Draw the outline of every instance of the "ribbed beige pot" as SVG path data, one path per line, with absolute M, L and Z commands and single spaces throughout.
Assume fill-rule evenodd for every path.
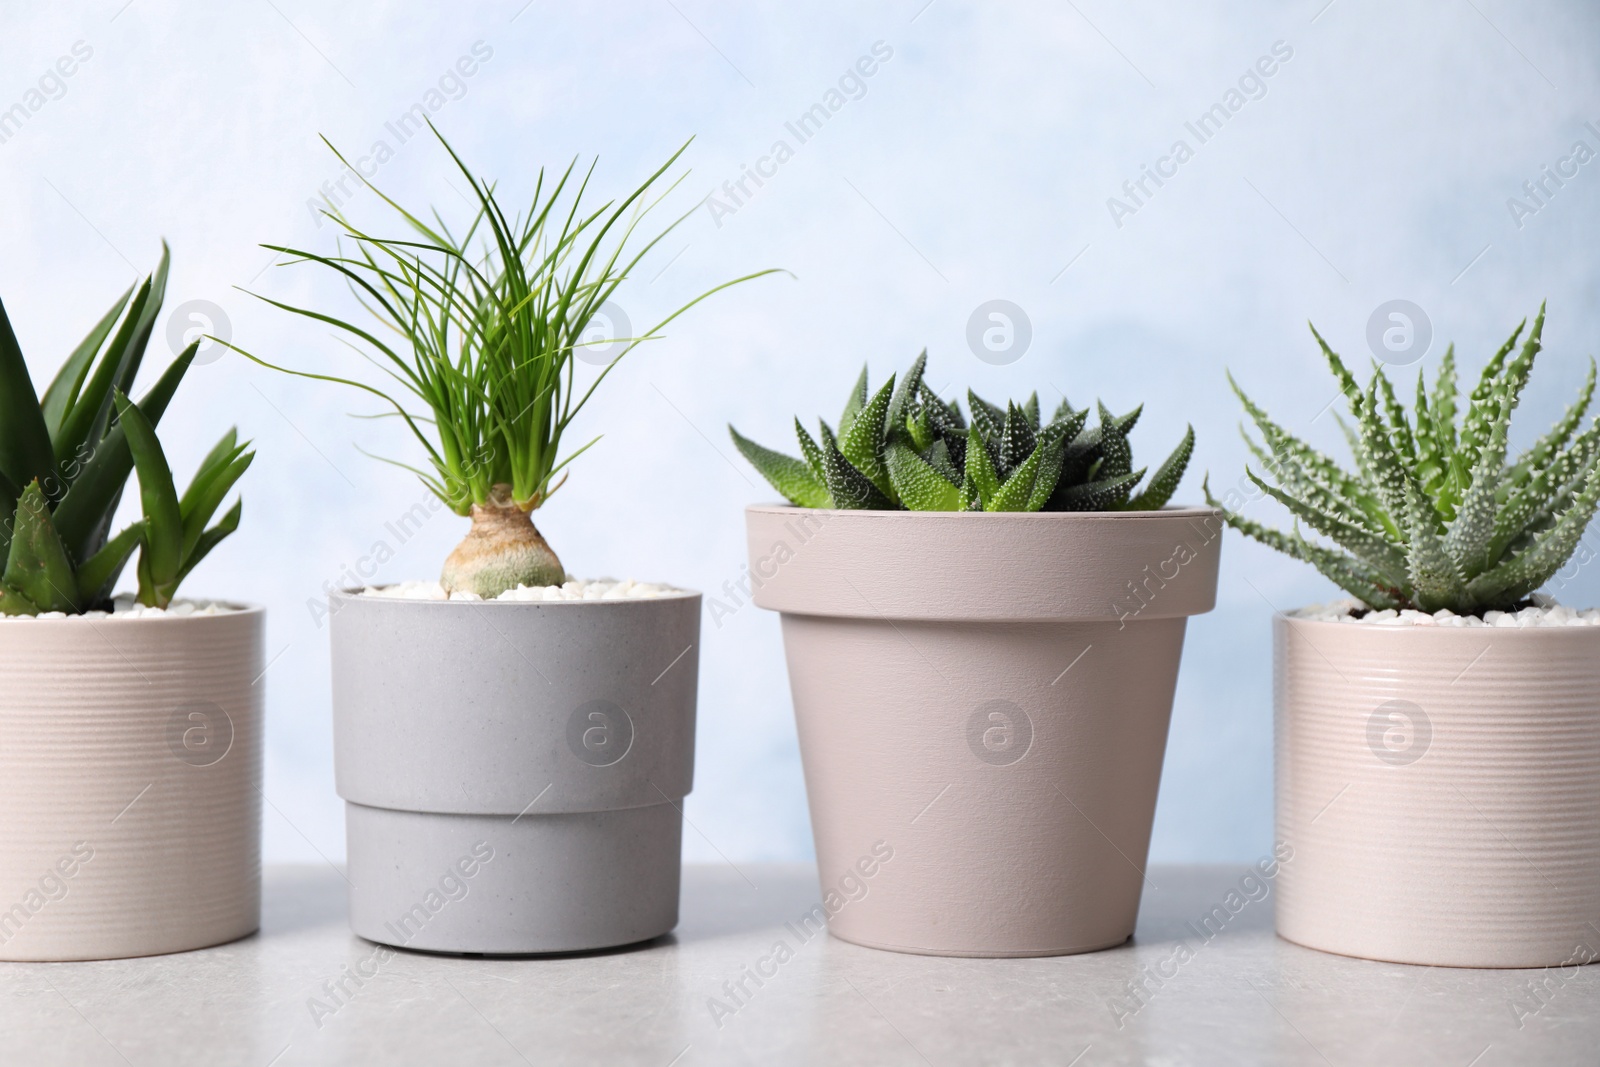
M 1277 929 L 1282 937 L 1307 946 L 1346 955 L 1411 964 L 1478 967 L 1539 967 L 1592 960 L 1600 953 L 1600 686 L 1600 627 L 1452 628 L 1360 625 L 1277 616 L 1275 623 L 1277 835 L 1294 849 L 1278 880 Z
M 205 947 L 248 935 L 259 926 L 263 610 L 254 608 L 219 615 L 125 619 L 0 620 L 0 960 L 80 960 L 152 955 Z
M 1222 522 L 1210 508 L 1175 508 L 1153 513 L 927 513 L 836 511 L 759 506 L 746 509 L 754 603 L 780 612 L 823 893 L 815 918 L 844 940 L 884 949 L 951 956 L 1035 956 L 1090 951 L 1124 942 L 1134 928 L 1186 619 L 1213 606 Z

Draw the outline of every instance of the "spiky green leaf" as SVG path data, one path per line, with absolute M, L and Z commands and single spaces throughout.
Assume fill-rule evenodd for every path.
M 5 586 L 21 595 L 43 612 L 74 612 L 78 610 L 77 583 L 74 570 L 65 548 L 52 523 L 47 500 L 37 479 L 28 484 L 19 498 L 14 518 L 14 529 L 3 574 L 0 578 Z
M 1468 586 L 1468 593 L 1480 602 L 1500 602 L 1512 607 L 1546 583 L 1572 555 L 1594 515 L 1600 498 L 1600 460 L 1589 467 L 1581 490 L 1552 526 L 1534 538 L 1530 546 L 1515 558 L 1475 578 Z
M 213 551 L 218 544 L 237 531 L 241 520 L 242 510 L 242 501 L 236 501 L 233 506 L 216 525 L 204 532 L 185 561 L 177 579 L 180 583 L 188 577 L 189 573 Z
M 801 423 L 797 416 L 794 421 L 797 439 L 800 445 L 802 454 L 806 464 L 811 471 L 819 485 L 823 483 L 824 476 L 822 451 Z
M 1489 555 L 1495 524 L 1499 491 L 1505 467 L 1507 436 L 1513 401 L 1509 391 L 1501 391 L 1499 410 L 1489 427 L 1488 434 L 1473 465 L 1470 483 L 1462 498 L 1444 541 L 1444 546 L 1464 578 L 1469 579 L 1490 568 L 1496 562 Z
M 143 511 L 147 526 L 140 563 L 139 603 L 165 608 L 174 593 L 183 561 L 184 534 L 180 504 L 169 467 L 152 423 L 118 388 L 113 394 L 119 421 L 125 433 L 139 479 Z
M 827 508 L 833 505 L 827 489 L 805 462 L 764 447 L 742 436 L 730 424 L 729 433 L 738 450 L 774 488 L 792 503 L 802 507 Z M 198 540 L 200 531 L 188 529 L 189 524 L 185 524 L 184 541 L 190 549 Z M 217 495 L 215 503 L 220 504 L 221 495 Z M 209 521 L 209 514 L 199 522 Z M 192 531 L 194 541 L 188 540 Z
M 1158 510 L 1166 505 L 1180 483 L 1192 456 L 1195 440 L 1192 424 L 1187 427 L 1184 438 L 1157 470 L 1144 490 L 1126 504 L 1126 510 Z
M 66 412 L 77 398 L 94 360 L 128 302 L 134 289 L 131 285 L 93 327 L 61 367 L 41 400 L 41 408 L 50 434 L 53 440 L 58 432 Z
M 895 389 L 885 417 L 885 425 L 891 434 L 896 434 L 907 425 L 906 420 L 913 408 L 920 393 L 927 357 L 927 352 L 925 348 L 918 356 Z M 926 444 L 917 444 L 918 449 L 925 448 Z
M 3 304 L 0 302 L 0 471 L 12 485 L 21 487 L 36 479 L 47 480 L 51 478 L 54 464 L 49 432 L 24 359 Z
M 66 495 L 56 507 L 54 515 L 56 526 L 74 559 L 83 560 L 95 554 L 104 543 L 124 486 L 134 466 L 133 456 L 128 447 L 125 431 L 120 425 L 115 425 L 93 449 L 86 449 L 66 461 L 64 472 L 81 467 Z M 199 349 L 196 342 L 185 349 L 137 404 L 152 426 L 158 425 Z
M 77 568 L 76 576 L 78 600 L 86 608 L 92 608 L 110 598 L 117 580 L 131 555 L 141 544 L 148 523 L 142 520 L 131 525 L 112 538 L 92 557 Z
M 848 434 L 857 416 L 867 402 L 868 390 L 868 367 L 864 364 L 859 376 L 848 397 L 840 418 L 838 432 L 841 437 Z
M 1026 461 L 1035 451 L 1036 434 L 1024 410 L 1012 402 L 1007 409 L 999 441 L 1000 460 L 998 470 L 1003 475 L 1007 475 Z
M 846 460 L 838 448 L 830 444 L 824 451 L 824 465 L 827 488 L 836 508 L 860 510 L 894 510 L 895 504 L 882 491 Z
M 908 445 L 899 441 L 892 441 L 886 449 L 886 463 L 890 479 L 902 504 L 912 511 L 957 511 L 962 505 L 960 490 L 935 467 L 926 461 Z
M 842 430 L 838 442 L 838 449 L 854 468 L 861 472 L 886 496 L 893 500 L 894 495 L 883 456 L 885 441 L 885 423 L 895 384 L 895 376 L 891 376 L 853 420 L 848 430 Z
M 1144 474 L 1144 469 L 1126 474 L 1069 486 L 1062 490 L 1059 486 L 1050 506 L 1069 511 L 1103 511 L 1120 509 Z
M 975 499 L 985 506 L 999 490 L 999 479 L 984 441 L 982 432 L 975 415 L 973 425 L 969 428 L 966 452 L 966 462 L 963 485 L 968 489 L 968 499 Z

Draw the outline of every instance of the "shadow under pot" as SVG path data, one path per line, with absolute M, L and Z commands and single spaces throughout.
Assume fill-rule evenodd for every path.
M 1134 929 L 1187 617 L 1213 607 L 1222 527 L 1219 513 L 1209 508 L 1168 508 L 1157 512 L 1055 513 L 868 512 L 757 506 L 746 509 L 754 602 L 780 613 L 828 927 L 836 937 L 870 947 L 948 956 L 1042 956 L 1090 951 L 1122 943 Z
M 252 606 L 214 614 L 0 619 L 0 874 L 0 960 L 58 961 L 124 958 L 192 950 L 242 938 L 259 928 L 264 610 Z
M 399 947 L 451 953 L 518 954 L 594 950 L 644 941 L 669 932 L 678 922 L 683 798 L 692 790 L 700 596 L 692 593 L 645 599 L 539 602 L 405 600 L 344 592 L 330 597 L 336 785 L 346 805 L 350 927 L 361 938 Z
M 1478 967 L 1571 967 L 1600 958 L 1600 674 L 1600 628 L 1585 626 L 1510 628 L 1357 624 L 1278 615 L 1274 620 L 1277 835 L 1292 857 L 1281 865 L 1277 888 L 1277 931 L 1289 941 L 1343 955 L 1418 965 Z

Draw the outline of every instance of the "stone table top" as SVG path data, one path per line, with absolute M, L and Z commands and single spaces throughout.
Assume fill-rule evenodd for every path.
M 1114 1064 L 1429 1065 L 1600 1064 L 1600 969 L 1497 971 L 1428 968 L 1356 960 L 1306 949 L 1273 936 L 1271 898 L 1248 902 L 1209 936 L 1200 924 L 1239 882 L 1244 866 L 1153 867 L 1133 941 L 1114 949 L 1070 957 L 988 960 L 924 957 L 871 950 L 819 935 L 803 941 L 791 927 L 819 901 L 815 871 L 807 866 L 686 866 L 677 932 L 638 947 L 599 954 L 515 959 L 474 959 L 380 950 L 348 932 L 343 875 L 328 867 L 268 867 L 261 933 L 225 946 L 177 955 L 92 963 L 0 964 L 0 1065 L 275 1067 L 321 1064 L 592 1064 L 688 1067 L 699 1064 L 1049 1064 L 1091 1067 Z

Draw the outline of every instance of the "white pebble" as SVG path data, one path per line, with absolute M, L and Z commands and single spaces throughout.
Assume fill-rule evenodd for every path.
M 1415 609 L 1368 611 L 1358 616 L 1354 613 L 1365 609 L 1360 602 L 1348 599 L 1308 607 L 1289 613 L 1291 617 L 1315 621 L 1338 622 L 1358 625 L 1474 627 L 1524 628 L 1570 626 L 1600 626 L 1600 608 L 1589 608 L 1579 611 L 1559 604 L 1547 595 L 1539 594 L 1531 598 L 1533 603 L 1514 612 L 1490 611 L 1481 616 L 1459 615 L 1447 609 L 1441 609 L 1430 614 Z
M 613 579 L 579 580 L 570 577 L 564 584 L 541 587 L 518 586 L 501 594 L 495 599 L 501 601 L 532 602 L 586 601 L 629 599 L 647 599 L 681 595 L 683 591 L 665 584 L 640 583 L 632 579 L 618 581 Z M 476 594 L 463 591 L 446 595 L 439 582 L 408 581 L 384 587 L 369 586 L 362 590 L 362 595 L 400 599 L 429 600 L 477 601 L 484 599 Z

